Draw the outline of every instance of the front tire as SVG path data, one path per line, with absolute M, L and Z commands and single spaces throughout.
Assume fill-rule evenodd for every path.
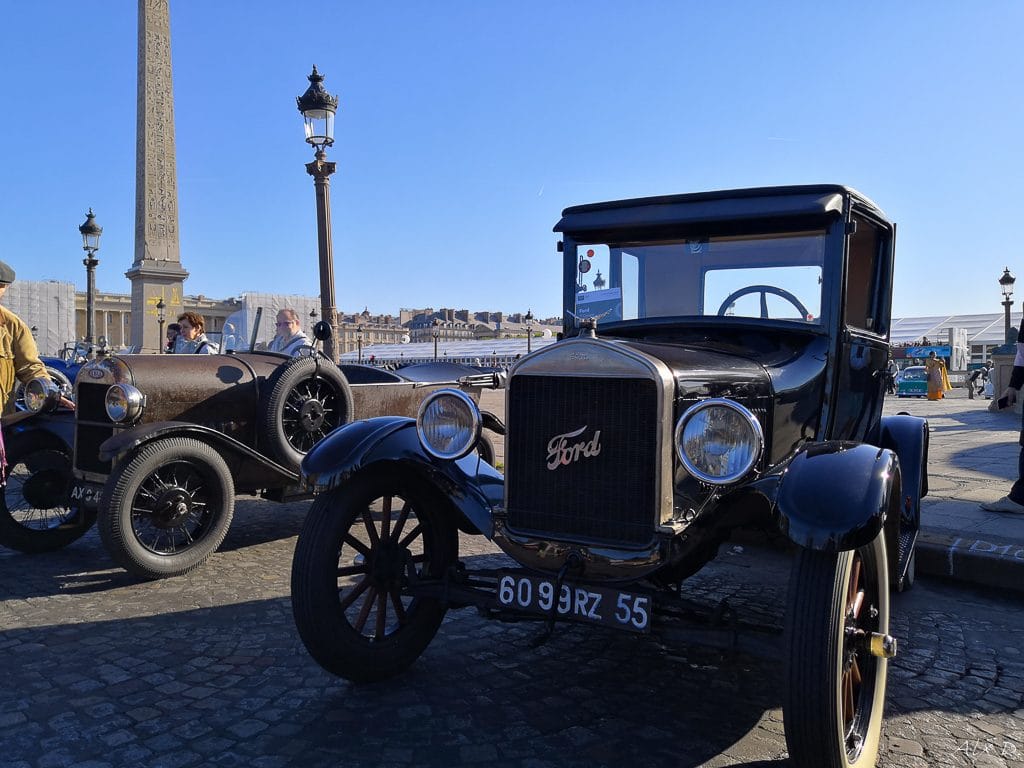
M 875 766 L 878 755 L 887 683 L 887 659 L 871 654 L 863 634 L 889 635 L 888 569 L 884 534 L 880 533 L 873 542 L 854 551 L 832 553 L 804 550 L 797 552 L 790 581 L 787 615 L 788 681 L 783 701 L 785 734 L 792 761 L 802 768 L 847 768 Z
M 70 452 L 67 448 L 28 446 L 23 441 L 12 440 L 8 447 L 6 487 L 0 488 L 0 544 L 21 552 L 34 554 L 52 551 L 65 547 L 83 536 L 95 522 L 95 513 L 79 507 L 72 507 L 69 502 L 69 493 L 72 480 L 72 464 Z
M 231 474 L 222 457 L 210 445 L 194 439 L 177 437 L 158 440 L 145 445 L 118 465 L 105 486 L 99 521 L 101 539 L 115 562 L 134 575 L 148 580 L 185 574 L 200 566 L 222 543 L 233 517 L 234 489 Z
M 404 670 L 417 659 L 435 635 L 447 609 L 439 599 L 411 596 L 410 585 L 422 580 L 441 580 L 457 558 L 457 532 L 438 496 L 423 483 L 411 477 L 371 470 L 332 492 L 319 496 L 312 506 L 297 540 L 292 569 L 291 590 L 293 613 L 299 634 L 311 655 L 326 670 L 354 682 L 380 681 Z

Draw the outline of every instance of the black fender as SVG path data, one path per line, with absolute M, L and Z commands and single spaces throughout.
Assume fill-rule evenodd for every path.
M 74 428 L 75 424 L 73 411 L 63 409 L 51 413 L 22 411 L 4 417 L 3 432 L 5 440 L 33 440 L 58 447 L 62 444 L 70 451 L 73 444 Z
M 927 471 L 929 428 L 927 419 L 901 414 L 883 417 L 881 421 L 879 446 L 896 452 L 903 470 L 902 485 L 902 495 L 904 499 L 901 508 L 904 518 L 915 526 L 919 524 L 920 516 L 920 501 L 928 492 L 928 476 Z M 921 467 L 920 477 L 909 469 Z
M 899 461 L 894 451 L 866 444 L 830 441 L 804 447 L 794 457 L 780 479 L 776 491 L 776 508 L 778 528 L 796 544 L 805 548 L 830 552 L 849 550 L 868 544 L 875 539 L 882 529 L 893 500 L 894 487 L 899 483 Z
M 482 424 L 482 428 L 490 430 L 501 435 L 506 435 L 506 427 L 498 417 L 497 415 L 490 411 L 481 411 Z
M 158 439 L 174 436 L 188 436 L 204 441 L 219 451 L 235 455 L 245 460 L 256 462 L 268 470 L 280 476 L 280 484 L 290 484 L 298 481 L 298 474 L 272 460 L 245 444 L 223 433 L 209 427 L 185 422 L 165 421 L 151 423 L 117 433 L 100 444 L 99 449 L 99 458 L 104 461 L 112 460 L 142 445 Z
M 358 473 L 374 465 L 389 463 L 396 465 L 390 471 L 412 470 L 447 497 L 453 506 L 476 531 L 491 539 L 493 535 L 492 511 L 504 503 L 504 477 L 474 452 L 458 460 L 443 460 L 432 456 L 424 450 L 417 436 L 415 420 L 407 417 L 383 416 L 354 422 L 336 429 L 314 446 L 302 461 L 300 473 L 307 487 L 319 493 L 342 486 Z

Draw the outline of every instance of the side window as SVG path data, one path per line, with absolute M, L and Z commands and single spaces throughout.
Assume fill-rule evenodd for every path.
M 845 312 L 845 320 L 847 325 L 883 334 L 882 319 L 876 316 L 883 303 L 879 298 L 881 249 L 884 241 L 882 231 L 871 222 L 854 214 L 853 219 L 857 229 L 850 239 Z

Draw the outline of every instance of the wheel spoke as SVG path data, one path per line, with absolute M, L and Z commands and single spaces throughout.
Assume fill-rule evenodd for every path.
M 398 545 L 404 549 L 408 549 L 410 544 L 418 537 L 422 534 L 422 526 L 418 523 L 406 536 Z
M 339 601 L 339 608 L 343 611 L 347 610 L 370 586 L 371 583 L 368 577 L 364 577 L 364 579 L 350 589 L 347 595 Z
M 407 502 L 403 504 L 403 505 L 398 519 L 394 527 L 392 535 L 392 540 L 397 541 L 400 537 L 402 531 L 411 511 L 411 505 Z
M 346 533 L 342 540 L 343 544 L 347 544 L 354 549 L 365 558 L 369 560 L 370 554 L 370 548 L 356 538 L 350 533 Z
M 385 591 L 380 591 L 377 597 L 377 610 L 375 630 L 375 640 L 382 641 L 386 635 L 386 623 L 388 595 Z
M 378 533 L 372 519 L 372 510 L 367 508 L 362 514 L 365 529 L 370 540 L 370 545 L 371 549 L 375 547 L 379 544 L 379 538 Z
M 389 592 L 389 594 L 396 616 L 400 625 L 404 625 L 406 622 L 406 612 L 401 600 L 401 595 L 399 590 L 396 589 Z
M 369 615 L 371 609 L 376 601 L 377 595 L 377 589 L 371 585 L 364 599 L 362 607 L 352 627 L 358 632 L 362 633 Z
M 382 498 L 382 512 L 380 538 L 383 541 L 388 541 L 390 538 L 390 528 L 392 509 L 392 503 L 393 497 L 389 495 Z

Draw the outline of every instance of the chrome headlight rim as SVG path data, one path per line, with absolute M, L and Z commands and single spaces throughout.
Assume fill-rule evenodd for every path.
M 461 390 L 447 388 L 436 391 L 428 395 L 421 403 L 417 413 L 416 422 L 416 429 L 420 444 L 429 455 L 442 460 L 456 460 L 469 454 L 475 447 L 480 437 L 482 430 L 482 416 L 476 402 L 467 394 Z M 425 430 L 424 421 L 428 418 L 431 406 L 441 398 L 454 398 L 467 408 L 471 419 L 465 440 L 460 443 L 458 450 L 450 451 L 440 451 L 429 440 Z
M 27 382 L 23 389 L 23 398 L 26 410 L 33 413 L 37 413 L 55 408 L 61 395 L 61 390 L 51 379 L 43 377 L 36 377 Z
M 674 433 L 674 443 L 677 456 L 689 474 L 704 483 L 719 486 L 731 485 L 745 478 L 756 465 L 764 451 L 764 433 L 761 424 L 752 412 L 736 401 L 726 398 L 708 398 L 691 406 L 682 414 L 677 422 Z M 716 407 L 726 407 L 741 416 L 750 430 L 753 443 L 753 449 L 749 460 L 741 470 L 727 476 L 710 475 L 696 466 L 683 449 L 683 434 L 690 421 L 701 412 Z
M 108 417 L 116 423 L 122 423 L 133 422 L 141 416 L 145 402 L 143 394 L 134 386 L 124 383 L 112 384 L 108 389 L 104 399 L 105 410 Z M 119 398 L 120 402 L 113 401 L 112 396 Z

